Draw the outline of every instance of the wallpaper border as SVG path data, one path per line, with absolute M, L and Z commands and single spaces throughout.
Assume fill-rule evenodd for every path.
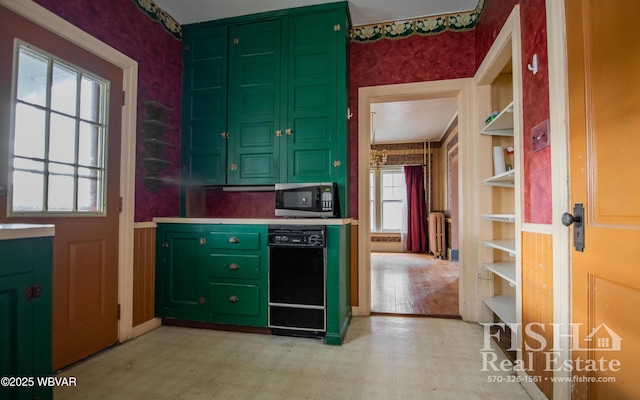
M 158 22 L 175 38 L 182 41 L 182 29 L 180 24 L 169 14 L 156 5 L 153 0 L 132 0 L 134 4 L 150 18 Z
M 351 27 L 351 41 L 359 43 L 369 43 L 378 41 L 382 39 L 402 39 L 416 34 L 423 36 L 435 35 L 447 31 L 462 32 L 474 29 L 484 7 L 485 0 L 478 0 L 476 8 L 467 12 L 416 18 L 405 21 L 389 22 L 360 26 Z

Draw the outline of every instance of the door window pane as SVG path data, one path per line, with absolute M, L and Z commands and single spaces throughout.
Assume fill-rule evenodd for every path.
M 48 65 L 48 61 L 45 57 L 20 49 L 17 83 L 17 98 L 22 101 L 28 103 L 41 106 L 45 106 L 46 102 L 47 86 L 46 88 Z
M 78 73 L 65 66 L 55 63 L 53 65 L 51 92 L 51 109 L 56 111 L 74 116 L 76 115 L 76 111 L 77 103 L 76 99 L 77 95 L 77 85 Z
M 108 128 L 106 124 L 108 82 L 25 44 L 20 44 L 15 55 L 18 59 L 14 72 L 15 114 L 13 130 L 12 169 L 10 191 L 11 207 L 10 214 L 104 214 L 106 208 L 105 199 L 106 168 L 105 161 L 106 143 Z

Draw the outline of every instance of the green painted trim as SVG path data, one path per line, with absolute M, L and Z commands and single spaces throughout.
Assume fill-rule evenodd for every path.
M 475 29 L 476 24 L 484 8 L 484 4 L 485 0 L 479 0 L 476 8 L 467 12 L 458 13 L 416 18 L 404 21 L 388 22 L 353 27 L 351 30 L 351 41 L 358 43 L 366 43 L 375 42 L 382 39 L 400 39 L 412 36 L 416 34 L 423 36 L 433 35 L 442 33 L 446 31 L 459 32 L 467 31 Z

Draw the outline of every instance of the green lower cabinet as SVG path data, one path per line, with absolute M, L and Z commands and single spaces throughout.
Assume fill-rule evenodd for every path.
M 201 226 L 197 225 L 169 224 L 163 225 L 159 224 L 157 229 L 156 286 L 156 315 L 160 317 L 200 321 L 206 321 L 208 317 L 206 302 L 206 276 L 203 272 L 204 237 Z
M 326 278 L 326 335 L 325 340 L 326 344 L 338 345 L 342 344 L 352 315 L 350 294 L 351 282 L 350 259 L 351 225 L 341 225 L 339 226 L 327 226 L 327 255 Z
M 21 378 L 21 382 L 14 382 L 0 389 L 2 399 L 52 399 L 52 388 L 38 385 L 37 377 L 52 376 L 52 346 L 51 342 L 52 326 L 51 304 L 52 244 L 51 237 L 30 239 L 0 240 L 0 258 L 2 265 L 0 272 L 0 377 Z
M 267 327 L 267 268 L 266 226 L 256 225 L 158 224 L 157 231 L 156 298 L 156 316 L 165 318 L 260 327 Z

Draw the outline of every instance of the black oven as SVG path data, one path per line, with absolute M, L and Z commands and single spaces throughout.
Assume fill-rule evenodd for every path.
M 268 229 L 269 263 L 269 326 L 274 334 L 301 336 L 322 337 L 326 333 L 326 226 L 304 225 L 271 225 Z

